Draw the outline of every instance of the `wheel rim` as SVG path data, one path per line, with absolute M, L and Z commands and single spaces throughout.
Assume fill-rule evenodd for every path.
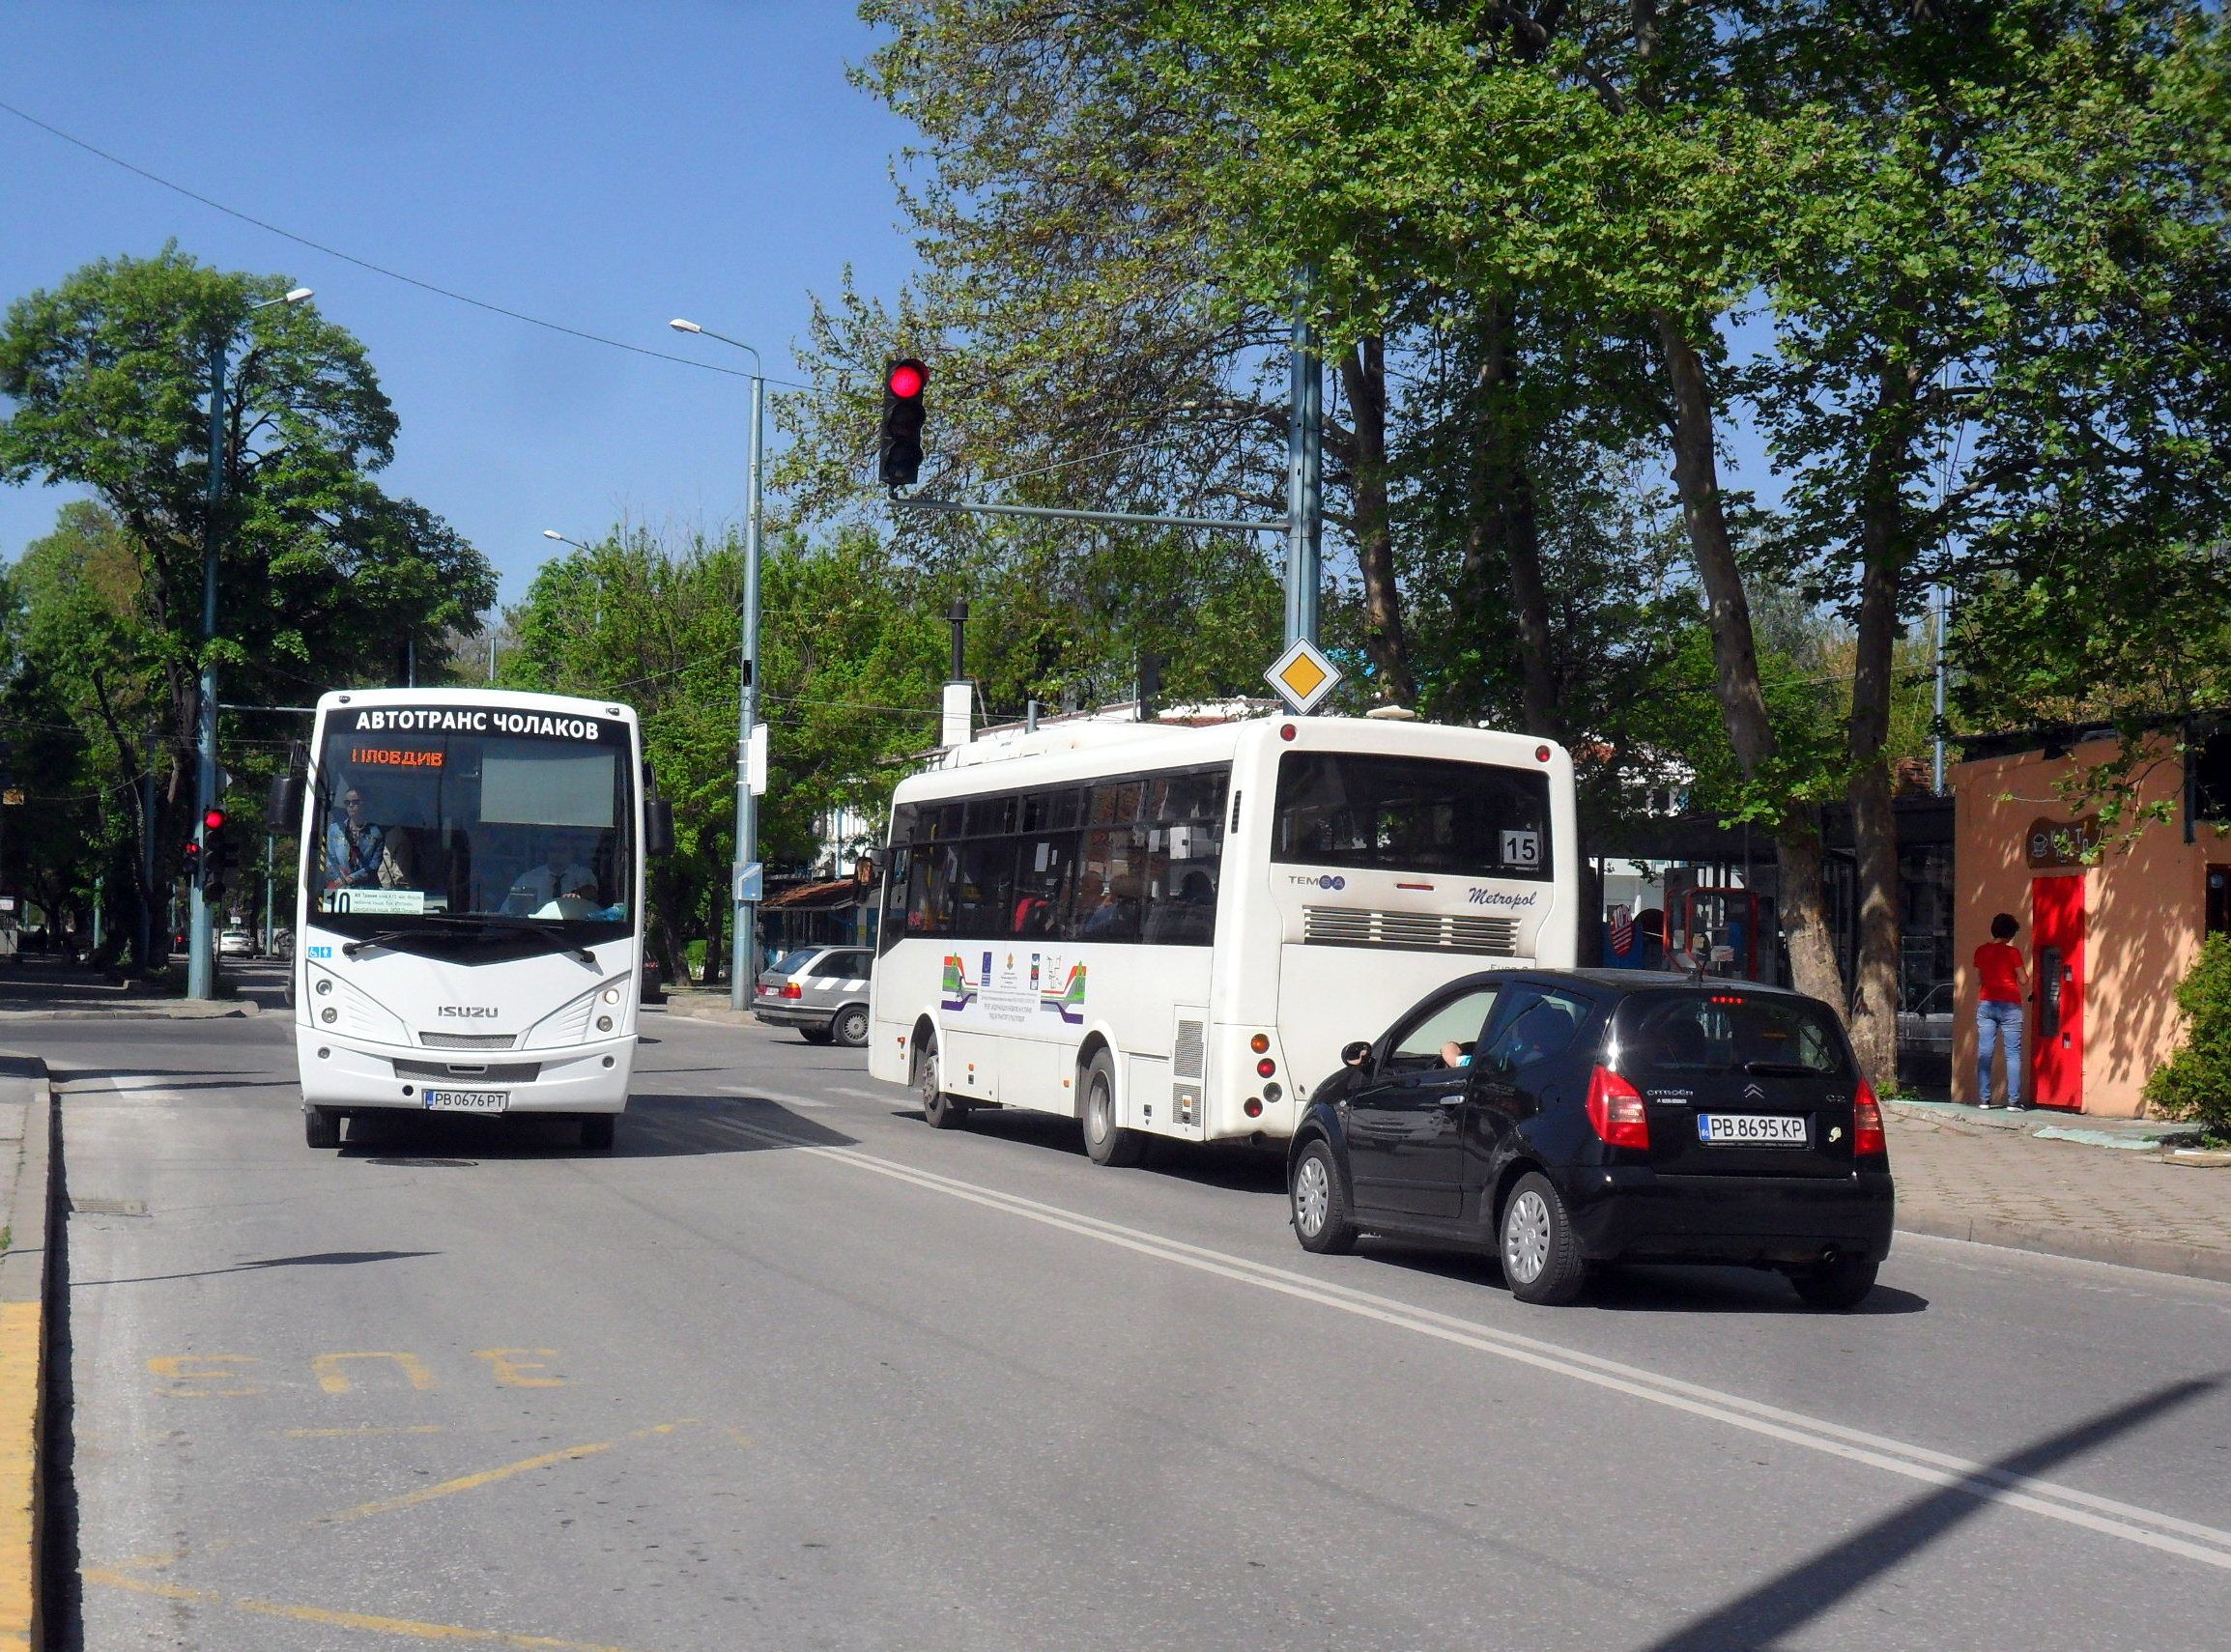
M 1105 1141 L 1112 1132 L 1112 1103 L 1105 1080 L 1096 1075 L 1090 1085 L 1086 1114 L 1086 1127 L 1092 1141 L 1097 1144 Z
M 932 1109 L 937 1102 L 939 1091 L 935 1050 L 932 1046 L 922 1051 L 919 1057 L 917 1084 L 919 1097 L 926 1111 Z
M 1550 1246 L 1551 1224 L 1547 1204 L 1536 1191 L 1530 1188 L 1520 1194 L 1513 1202 L 1505 1218 L 1503 1255 L 1505 1268 L 1515 1283 L 1530 1284 L 1540 1276 L 1547 1263 Z
M 856 1044 L 862 1041 L 865 1028 L 865 1016 L 856 1011 L 843 1017 L 838 1028 L 840 1040 L 848 1044 Z
M 1298 1229 L 1304 1237 L 1315 1238 L 1323 1231 L 1330 1204 L 1330 1180 L 1322 1157 L 1313 1154 L 1303 1160 L 1297 1174 L 1294 1195 L 1295 1217 Z

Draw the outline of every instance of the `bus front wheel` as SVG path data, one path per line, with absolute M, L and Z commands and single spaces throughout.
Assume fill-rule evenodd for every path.
M 313 1149 L 337 1149 L 341 1146 L 342 1114 L 333 1108 L 307 1106 L 303 1112 L 306 1145 Z
M 1083 1072 L 1082 1126 L 1088 1154 L 1095 1164 L 1123 1168 L 1138 1164 L 1147 1142 L 1143 1132 L 1120 1127 L 1116 1121 L 1113 1064 L 1105 1049 L 1096 1050 Z
M 966 1105 L 960 1098 L 943 1091 L 940 1082 L 937 1046 L 932 1037 L 916 1047 L 914 1054 L 914 1085 L 927 1121 L 933 1128 L 946 1129 L 957 1127 L 962 1121 Z

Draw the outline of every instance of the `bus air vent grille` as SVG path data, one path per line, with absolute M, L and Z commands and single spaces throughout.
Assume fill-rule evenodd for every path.
M 510 1050 L 516 1042 L 516 1034 L 467 1035 L 420 1031 L 418 1037 L 421 1046 L 435 1048 L 487 1050 Z
M 1203 1075 L 1205 1038 L 1205 1022 L 1180 1018 L 1177 1024 L 1172 1062 L 1173 1077 L 1183 1080 L 1200 1080 Z
M 1517 925 L 1513 918 L 1382 911 L 1305 905 L 1303 909 L 1303 940 L 1307 944 L 1412 949 L 1438 949 L 1498 956 L 1515 956 Z

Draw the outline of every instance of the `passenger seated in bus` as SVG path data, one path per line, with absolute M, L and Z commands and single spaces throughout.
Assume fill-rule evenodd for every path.
M 369 799 L 359 786 L 344 784 L 337 799 L 337 812 L 327 831 L 324 888 L 378 888 L 380 864 L 387 833 L 371 818 Z

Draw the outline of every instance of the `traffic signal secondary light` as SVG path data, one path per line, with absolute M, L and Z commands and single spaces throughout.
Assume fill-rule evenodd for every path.
M 879 477 L 884 484 L 893 488 L 914 483 L 923 459 L 922 431 L 926 415 L 925 393 L 930 372 L 920 359 L 904 358 L 888 363 L 879 447 Z
M 193 855 L 189 844 L 189 858 L 200 888 L 206 897 L 221 896 L 225 888 L 231 863 L 230 845 L 226 831 L 226 815 L 221 809 L 213 808 L 205 812 L 202 820 L 202 833 L 198 855 Z

